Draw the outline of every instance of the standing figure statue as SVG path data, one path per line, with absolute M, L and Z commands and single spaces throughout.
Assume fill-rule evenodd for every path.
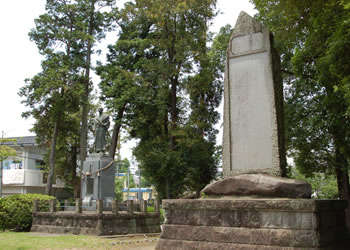
M 99 115 L 94 119 L 95 135 L 95 152 L 97 153 L 106 151 L 106 136 L 108 129 L 110 125 L 109 117 L 107 114 L 103 114 L 103 108 L 99 108 Z

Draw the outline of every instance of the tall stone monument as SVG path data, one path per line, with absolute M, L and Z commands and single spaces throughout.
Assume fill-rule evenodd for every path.
M 262 173 L 277 176 L 285 176 L 286 162 L 285 157 L 283 115 L 283 89 L 280 68 L 280 59 L 273 46 L 273 39 L 269 31 L 254 19 L 244 12 L 241 12 L 234 28 L 228 47 L 225 78 L 224 105 L 224 126 L 223 149 L 223 167 L 224 177 L 248 173 Z
M 160 238 L 155 249 L 233 249 L 237 250 L 260 249 L 272 250 L 283 249 L 297 250 L 302 249 L 349 249 L 350 239 L 345 223 L 345 209 L 348 201 L 340 200 L 311 200 L 311 185 L 303 181 L 282 178 L 285 174 L 285 156 L 283 124 L 283 96 L 279 57 L 273 47 L 273 38 L 267 29 L 243 11 L 238 19 L 229 43 L 225 80 L 224 127 L 223 160 L 224 179 L 208 185 L 202 191 L 206 196 L 196 200 L 163 200 L 163 208 L 165 212 L 165 220 Z

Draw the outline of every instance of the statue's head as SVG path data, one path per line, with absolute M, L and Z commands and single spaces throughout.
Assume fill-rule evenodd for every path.
M 102 114 L 103 112 L 103 108 L 99 108 L 98 110 L 99 114 Z

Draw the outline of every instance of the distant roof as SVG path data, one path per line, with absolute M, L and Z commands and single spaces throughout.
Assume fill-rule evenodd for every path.
M 14 139 L 17 141 L 15 142 L 12 141 L 8 142 L 0 142 L 0 144 L 9 145 L 20 145 L 18 146 L 27 145 L 37 145 L 36 141 L 35 140 L 36 136 L 24 136 L 22 137 L 15 137 L 3 138 L 6 139 Z

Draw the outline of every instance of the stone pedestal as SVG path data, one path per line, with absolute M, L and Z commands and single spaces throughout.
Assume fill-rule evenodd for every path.
M 163 200 L 163 207 L 165 211 L 165 223 L 162 227 L 162 234 L 155 249 L 233 249 L 238 250 L 267 249 L 272 250 L 291 249 L 349 249 L 350 242 L 344 219 L 347 201 L 335 200 L 278 199 L 261 199 L 239 198 L 241 199 L 219 200 L 214 199 L 196 200 Z
M 91 206 L 91 204 L 85 204 L 101 199 L 107 201 L 105 202 L 114 200 L 115 194 L 114 195 L 115 179 L 115 166 L 112 158 L 106 156 L 100 155 L 95 155 L 87 157 L 87 158 L 83 165 L 83 169 L 82 190 L 83 206 Z

